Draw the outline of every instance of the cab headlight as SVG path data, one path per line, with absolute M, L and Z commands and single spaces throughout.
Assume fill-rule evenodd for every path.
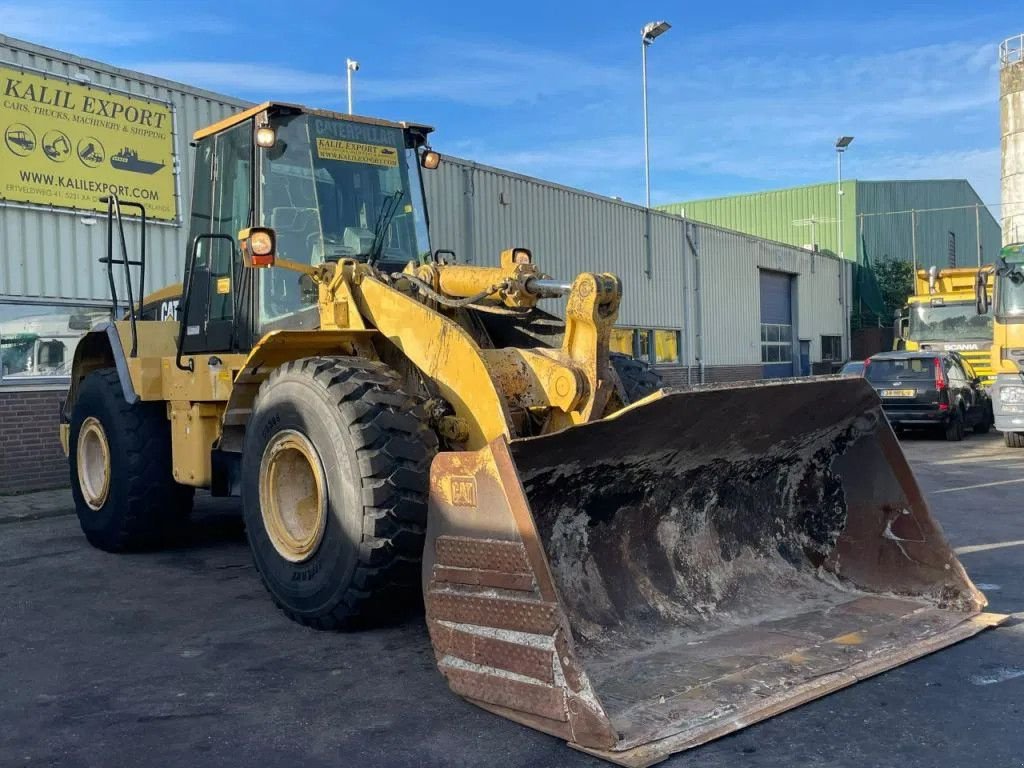
M 1002 403 L 1024 403 L 1024 387 L 1020 386 L 1009 386 L 1007 387 L 1001 387 L 999 391 L 999 398 Z

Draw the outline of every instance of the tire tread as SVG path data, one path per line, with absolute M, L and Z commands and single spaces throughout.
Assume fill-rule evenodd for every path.
M 341 599 L 329 612 L 313 617 L 293 611 L 276 596 L 261 570 L 261 580 L 277 606 L 294 621 L 319 629 L 334 630 L 365 621 L 419 593 L 419 566 L 425 537 L 427 492 L 430 463 L 438 447 L 437 437 L 417 414 L 419 403 L 402 390 L 399 375 L 383 363 L 363 358 L 343 357 L 313 357 L 290 362 L 278 367 L 262 384 L 253 409 L 282 376 L 304 375 L 316 381 L 339 411 L 357 446 L 356 464 L 361 478 L 363 526 L 357 564 L 351 580 Z
M 128 474 L 124 507 L 115 526 L 101 530 L 83 529 L 87 539 L 96 547 L 110 552 L 119 552 L 150 548 L 163 543 L 172 535 L 191 511 L 194 489 L 174 482 L 170 475 L 172 461 L 169 425 L 163 403 L 138 402 L 130 405 L 124 398 L 119 376 L 115 368 L 105 368 L 89 374 L 82 388 L 91 380 L 103 392 L 102 396 L 114 414 L 114 424 L 103 424 L 104 429 L 117 433 L 124 448 L 124 471 Z M 76 465 L 73 459 L 70 463 L 72 487 L 77 489 Z M 75 495 L 80 517 L 92 513 Z M 76 413 L 75 417 L 84 420 L 85 416 Z

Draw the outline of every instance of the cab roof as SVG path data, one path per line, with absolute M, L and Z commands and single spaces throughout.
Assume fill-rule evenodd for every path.
M 268 101 L 228 117 L 211 125 L 193 132 L 193 140 L 197 141 L 208 136 L 218 133 L 253 117 L 265 111 L 296 112 L 349 121 L 397 128 L 404 130 L 414 130 L 425 135 L 433 131 L 431 126 L 407 122 L 393 122 L 377 118 L 339 113 L 327 110 L 314 109 L 291 103 Z

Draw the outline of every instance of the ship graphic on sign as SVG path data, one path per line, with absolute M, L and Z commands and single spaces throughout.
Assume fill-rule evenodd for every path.
M 110 157 L 109 163 L 114 168 L 118 170 L 126 171 L 145 174 L 152 174 L 164 167 L 164 162 L 159 163 L 140 159 L 137 151 L 127 147 Z

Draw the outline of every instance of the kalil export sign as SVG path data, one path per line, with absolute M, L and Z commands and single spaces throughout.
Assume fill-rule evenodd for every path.
M 173 116 L 168 104 L 0 65 L 0 202 L 23 203 L 86 211 L 106 211 L 99 199 L 113 192 L 125 201 L 143 204 L 150 218 L 169 221 L 178 219 L 174 169 Z

